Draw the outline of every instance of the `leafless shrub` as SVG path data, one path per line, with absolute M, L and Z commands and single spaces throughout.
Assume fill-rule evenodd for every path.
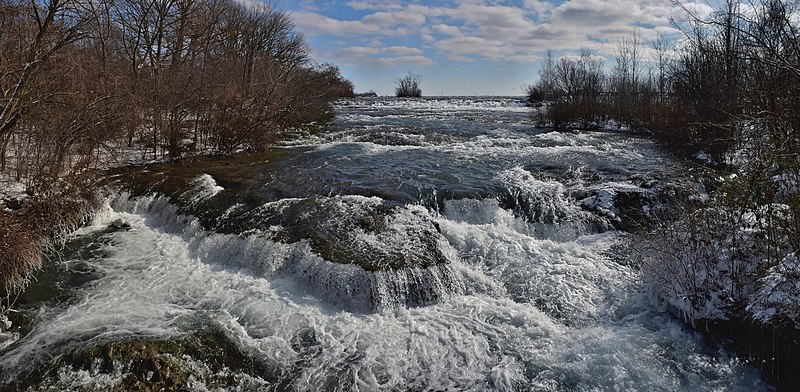
M 2 291 L 6 296 L 24 287 L 34 272 L 40 270 L 42 263 L 42 248 L 46 239 L 31 229 L 21 216 L 5 211 L 0 211 L 0 272 L 0 282 Z
M 179 158 L 192 151 L 212 149 L 219 153 L 262 148 L 284 129 L 331 119 L 331 102 L 340 96 L 352 96 L 352 83 L 343 78 L 338 68 L 330 65 L 312 66 L 302 35 L 297 32 L 288 14 L 263 5 L 246 5 L 232 0 L 166 1 L 129 0 L 86 2 L 67 0 L 30 3 L 2 0 L 0 16 L 0 111 L 0 169 L 5 170 L 7 151 L 14 151 L 19 161 L 17 177 L 33 181 L 37 177 L 74 171 L 94 165 L 100 148 L 108 149 L 118 145 L 139 146 L 143 158 Z M 35 17 L 45 18 L 40 24 Z
M 99 206 L 100 198 L 90 177 L 83 176 L 68 179 L 54 180 L 45 189 L 38 191 L 34 189 L 35 195 L 27 201 L 19 211 L 0 210 L 0 289 L 7 295 L 25 287 L 33 274 L 41 269 L 43 257 L 56 254 L 69 234 L 81 226 L 92 216 Z
M 422 95 L 421 85 L 422 75 L 410 72 L 405 76 L 396 80 L 397 85 L 395 89 L 395 93 L 397 97 L 421 97 Z

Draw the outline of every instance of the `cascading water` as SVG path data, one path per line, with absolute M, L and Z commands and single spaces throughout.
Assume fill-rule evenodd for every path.
M 327 130 L 258 155 L 137 169 L 111 176 L 107 206 L 91 225 L 76 233 L 60 264 L 52 264 L 32 289 L 51 284 L 58 292 L 21 301 L 30 323 L 17 341 L 0 352 L 0 384 L 6 388 L 91 390 L 130 387 L 133 373 L 142 373 L 137 382 L 151 381 L 168 369 L 181 388 L 196 390 L 498 390 L 502 391 L 677 390 L 770 390 L 755 369 L 708 345 L 674 319 L 651 308 L 643 298 L 640 275 L 625 254 L 632 237 L 619 229 L 627 208 L 652 210 L 659 196 L 652 183 L 671 179 L 677 165 L 645 140 L 622 134 L 549 132 L 532 126 L 526 109 L 517 99 L 415 99 L 366 99 L 340 102 L 337 121 Z M 611 205 L 622 193 L 640 195 L 641 205 Z

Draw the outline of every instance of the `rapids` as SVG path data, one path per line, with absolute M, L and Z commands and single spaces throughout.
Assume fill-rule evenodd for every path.
M 772 390 L 755 368 L 736 359 L 648 303 L 632 253 L 637 250 L 622 206 L 613 204 L 623 194 L 634 194 L 639 213 L 655 213 L 672 192 L 669 186 L 684 168 L 646 139 L 623 133 L 560 133 L 534 127 L 529 111 L 518 98 L 434 98 L 413 100 L 378 98 L 339 101 L 336 121 L 326 129 L 256 155 L 127 169 L 110 174 L 108 202 L 91 224 L 75 233 L 60 261 L 51 263 L 19 303 L 31 320 L 16 342 L 0 351 L 0 387 L 15 389 L 39 372 L 34 389 L 113 389 L 124 385 L 131 366 L 116 362 L 110 368 L 99 361 L 80 367 L 63 360 L 83 348 L 134 339 L 178 341 L 210 329 L 251 366 L 238 366 L 239 358 L 223 358 L 221 365 L 188 354 L 173 358 L 189 374 L 183 387 L 194 390 L 327 390 L 672 391 Z

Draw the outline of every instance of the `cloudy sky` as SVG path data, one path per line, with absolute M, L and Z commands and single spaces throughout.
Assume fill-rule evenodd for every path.
M 559 1 L 537 0 L 341 0 L 332 1 L 291 0 L 272 0 L 275 6 L 291 13 L 299 30 L 303 32 L 316 60 L 337 64 L 342 68 L 343 74 L 355 83 L 357 91 L 373 90 L 383 95 L 393 93 L 394 79 L 411 71 L 422 74 L 423 95 L 522 95 L 522 85 L 535 81 L 540 61 L 550 48 L 556 56 L 575 54 L 582 47 L 608 59 L 610 65 L 618 41 L 636 29 L 645 41 L 655 38 L 657 34 L 677 35 L 669 19 L 682 16 L 682 11 L 669 0 L 569 0 Z M 707 3 L 685 2 L 685 6 L 702 14 L 711 11 Z

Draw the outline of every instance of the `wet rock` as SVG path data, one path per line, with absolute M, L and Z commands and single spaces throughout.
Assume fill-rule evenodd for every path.
M 131 229 L 131 225 L 123 220 L 122 218 L 118 218 L 110 223 L 108 227 L 110 231 L 126 231 Z
M 66 351 L 56 358 L 52 364 L 38 367 L 28 372 L 20 379 L 9 385 L 0 385 L 0 389 L 19 390 L 95 390 L 101 387 L 108 390 L 134 391 L 180 390 L 213 389 L 242 388 L 242 390 L 281 390 L 274 387 L 281 382 L 280 365 L 257 359 L 240 348 L 222 331 L 216 328 L 208 327 L 182 338 L 173 339 L 149 337 L 132 337 L 119 340 L 76 347 Z M 86 384 L 87 377 L 97 381 Z
M 610 220 L 619 222 L 620 218 L 618 216 L 619 210 L 615 205 L 617 195 L 617 191 L 612 188 L 604 188 L 594 192 L 592 195 L 581 200 L 580 203 L 585 209 L 592 210 L 610 219 Z
M 4 332 L 12 336 L 12 335 L 18 337 L 23 336 L 29 332 L 33 324 L 33 317 L 31 312 L 14 310 L 8 312 L 7 316 L 0 316 L 0 321 L 5 325 L 0 328 L 0 332 Z
M 649 230 L 659 218 L 661 213 L 675 200 L 671 194 L 659 181 L 651 180 L 643 182 L 640 186 L 622 187 L 610 187 L 593 190 L 585 197 L 579 200 L 579 204 L 585 209 L 609 218 L 616 229 L 631 232 L 640 232 Z
M 341 197 L 318 197 L 294 200 L 285 204 L 260 209 L 239 220 L 245 226 L 254 227 L 266 231 L 275 231 L 275 227 L 281 227 L 275 234 L 275 240 L 292 243 L 307 240 L 315 252 L 331 263 L 357 265 L 368 271 L 390 270 L 436 266 L 449 263 L 438 246 L 441 238 L 438 226 L 424 207 L 387 205 L 381 198 L 367 198 L 359 196 Z
M 628 190 L 628 191 L 617 192 L 615 205 L 618 211 L 619 222 L 614 224 L 617 229 L 632 232 L 646 230 L 653 224 L 651 212 L 653 208 L 653 205 L 657 203 L 655 195 L 647 191 L 640 191 Z

